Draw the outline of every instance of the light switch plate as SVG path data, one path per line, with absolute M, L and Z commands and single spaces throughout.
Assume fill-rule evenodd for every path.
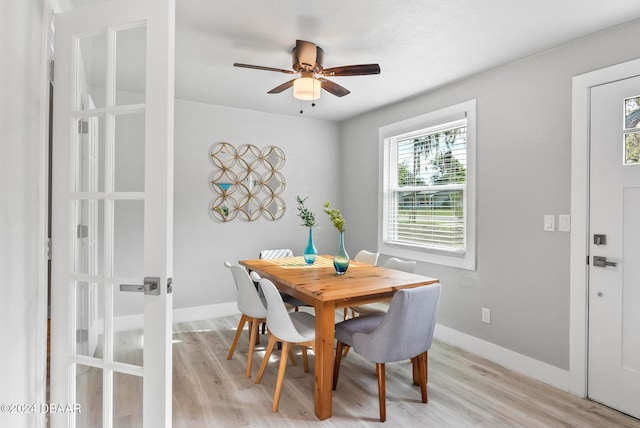
M 570 232 L 571 228 L 571 216 L 569 215 L 559 215 L 558 218 L 558 231 L 565 232 Z
M 555 231 L 555 216 L 553 215 L 544 215 L 544 231 Z

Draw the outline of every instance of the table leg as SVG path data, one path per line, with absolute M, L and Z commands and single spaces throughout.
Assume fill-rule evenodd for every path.
M 315 369 L 315 412 L 317 417 L 322 420 L 331 417 L 332 411 L 332 390 L 334 339 L 335 309 L 335 302 L 321 302 L 315 307 L 316 325 Z

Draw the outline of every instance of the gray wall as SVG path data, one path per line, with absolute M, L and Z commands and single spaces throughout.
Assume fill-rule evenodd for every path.
M 556 48 L 532 57 L 504 66 L 346 121 L 341 126 L 345 214 L 350 223 L 347 235 L 353 247 L 376 248 L 378 192 L 379 127 L 471 99 L 477 99 L 478 206 L 477 219 L 477 270 L 472 272 L 419 262 L 416 272 L 440 278 L 444 285 L 438 323 L 563 369 L 569 369 L 569 234 L 565 232 L 543 232 L 543 214 L 570 214 L 571 85 L 572 76 L 640 57 L 640 47 L 635 41 L 640 33 L 640 22 L 636 21 Z M 481 324 L 481 307 L 491 308 L 491 324 Z
M 230 272 L 222 265 L 225 260 L 236 262 L 242 259 L 257 258 L 261 249 L 276 248 L 291 248 L 296 255 L 301 255 L 307 240 L 308 230 L 298 224 L 302 222 L 297 216 L 295 195 L 309 196 L 309 207 L 314 210 L 321 226 L 314 232 L 317 250 L 321 253 L 333 254 L 337 246 L 338 236 L 321 207 L 326 200 L 337 201 L 341 191 L 336 160 L 339 154 L 338 125 L 332 122 L 263 113 L 182 101 L 177 101 L 175 107 L 174 253 L 174 307 L 178 309 L 236 301 L 235 287 Z M 226 223 L 214 222 L 209 213 L 209 206 L 216 196 L 209 186 L 210 177 L 215 169 L 209 158 L 210 147 L 219 142 L 227 142 L 235 146 L 251 144 L 261 148 L 271 145 L 281 147 L 287 159 L 281 170 L 287 185 L 281 196 L 287 205 L 284 217 L 276 222 L 261 218 L 253 222 L 245 222 L 238 218 Z

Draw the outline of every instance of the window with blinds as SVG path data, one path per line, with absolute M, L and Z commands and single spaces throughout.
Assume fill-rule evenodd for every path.
M 445 257 L 461 258 L 472 257 L 470 263 L 452 264 L 475 269 L 475 251 L 470 251 L 469 245 L 476 245 L 470 234 L 470 220 L 476 217 L 470 214 L 469 208 L 475 209 L 475 203 L 469 204 L 469 193 L 474 191 L 475 187 L 469 188 L 470 170 L 474 171 L 473 156 L 469 156 L 469 118 L 466 109 L 438 119 L 419 124 L 409 129 L 405 126 L 396 133 L 387 131 L 383 143 L 383 172 L 381 245 L 390 248 L 401 249 L 413 249 L 435 253 Z M 440 257 L 438 263 L 447 264 Z

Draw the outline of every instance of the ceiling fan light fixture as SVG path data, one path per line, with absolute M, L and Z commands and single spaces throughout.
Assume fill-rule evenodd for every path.
M 302 77 L 296 79 L 293 83 L 293 89 L 294 97 L 297 99 L 308 101 L 319 99 L 321 94 L 321 82 L 313 77 L 314 76 L 304 75 L 307 73 L 303 73 Z

